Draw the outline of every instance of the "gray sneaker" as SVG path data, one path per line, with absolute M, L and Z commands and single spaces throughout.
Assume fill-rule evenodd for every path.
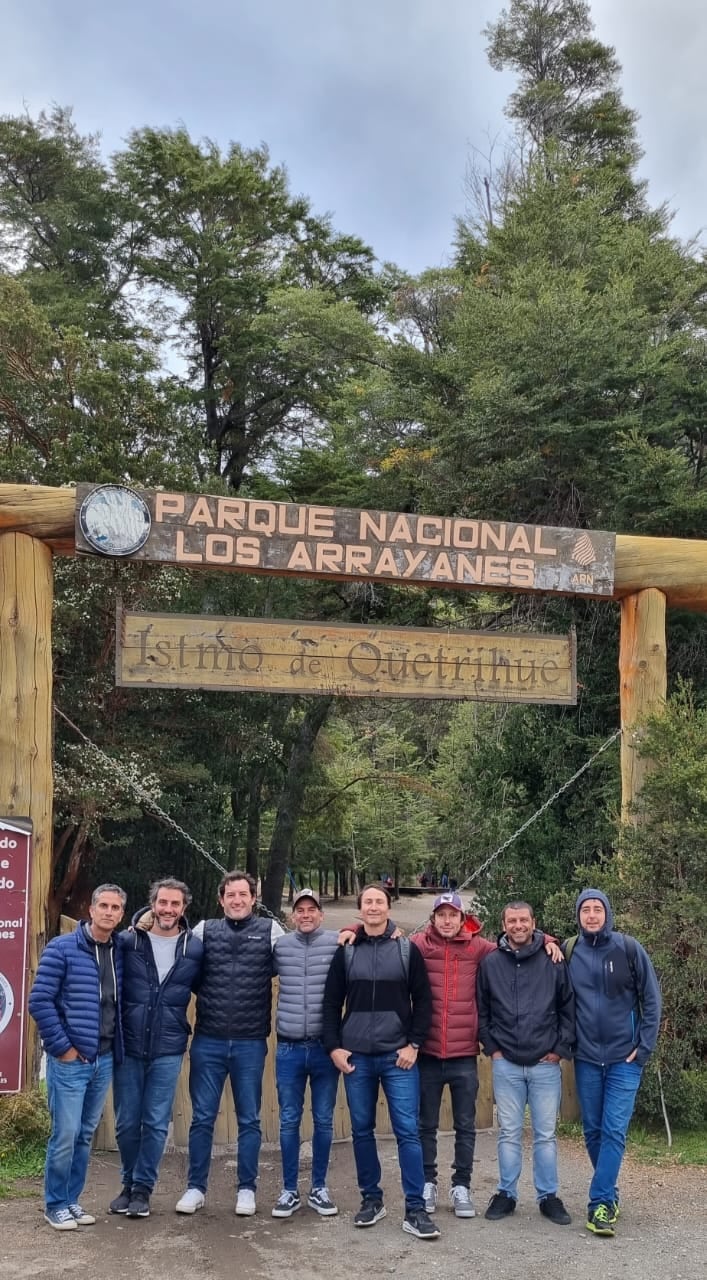
M 433 1214 L 437 1208 L 438 1200 L 438 1192 L 436 1183 L 432 1181 L 424 1183 L 423 1194 L 425 1211 L 429 1214 Z
M 453 1210 L 456 1216 L 460 1218 L 472 1218 L 476 1216 L 476 1210 L 468 1188 L 461 1185 L 454 1185 L 450 1191 L 450 1198 Z
M 96 1220 L 95 1216 L 85 1211 L 79 1203 L 73 1203 L 68 1206 L 69 1212 L 78 1225 L 82 1225 L 86 1226 L 95 1224 Z

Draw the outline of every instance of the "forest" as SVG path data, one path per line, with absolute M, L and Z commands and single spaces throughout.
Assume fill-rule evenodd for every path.
M 639 173 L 640 123 L 623 98 L 616 52 L 598 40 L 584 0 L 511 0 L 483 35 L 491 65 L 515 76 L 503 154 L 469 157 L 466 206 L 444 265 L 411 276 L 298 196 L 267 150 L 191 137 L 186 124 L 167 128 L 138 123 L 114 155 L 76 129 L 70 105 L 0 118 L 0 482 L 62 486 L 106 483 L 233 497 L 699 539 L 707 532 L 707 276 L 702 246 L 673 237 L 669 209 L 652 207 Z M 307 882 L 335 897 L 384 874 L 403 887 L 446 874 L 457 880 L 493 935 L 504 900 L 527 897 L 546 929 L 571 934 L 575 893 L 588 883 L 610 891 L 622 922 L 648 946 L 661 977 L 667 1011 L 658 1062 L 672 1113 L 687 1124 L 706 1119 L 707 628 L 701 614 L 668 614 L 669 705 L 646 730 L 644 749 L 653 763 L 634 824 L 621 828 L 618 742 L 618 609 L 594 599 L 217 572 L 107 559 L 55 558 L 55 831 L 51 922 L 83 912 L 94 884 L 118 880 L 136 910 L 156 875 L 176 875 L 194 890 L 194 919 L 213 912 L 220 867 L 244 867 L 261 878 L 263 904 L 279 914 L 287 889 Z M 173 613 L 499 632 L 577 633 L 578 695 L 576 707 L 129 689 L 114 684 L 116 600 L 128 608 Z M 645 1081 L 646 1109 L 658 1109 L 655 1073 Z M 564 790 L 567 779 L 596 754 L 592 766 Z

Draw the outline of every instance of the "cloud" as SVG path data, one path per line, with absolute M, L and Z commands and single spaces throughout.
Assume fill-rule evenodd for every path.
M 506 128 L 502 107 L 513 82 L 488 68 L 481 28 L 501 10 L 498 0 L 342 0 L 210 0 L 127 0 L 120 6 L 97 5 L 89 0 L 26 0 L 5 16 L 3 82 L 0 91 L 0 111 L 16 113 L 25 102 L 33 113 L 53 102 L 73 104 L 80 129 L 102 132 L 105 149 L 115 149 L 133 126 L 185 124 L 193 135 L 253 145 L 266 140 L 274 162 L 287 164 L 293 190 L 309 195 L 316 211 L 332 211 L 336 227 L 362 235 L 380 255 L 415 270 L 444 261 L 451 244 L 454 214 L 462 212 L 464 171 L 470 145 L 485 146 L 486 137 Z M 689 235 L 701 224 L 706 150 L 700 135 L 705 103 L 701 63 L 707 21 L 697 0 L 620 0 L 596 0 L 594 7 L 599 37 L 615 44 L 625 67 L 625 97 L 642 114 L 643 165 L 655 200 L 670 198 L 679 209 L 678 230 Z

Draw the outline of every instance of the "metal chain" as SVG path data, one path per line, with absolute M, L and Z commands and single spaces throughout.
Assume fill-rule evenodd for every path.
M 228 873 L 226 867 L 213 856 L 209 850 L 192 836 L 172 818 L 140 784 L 135 781 L 117 762 L 100 748 L 73 722 L 54 703 L 54 711 L 84 742 L 104 763 L 116 773 L 126 787 L 134 793 L 145 807 L 159 817 L 222 874 Z M 258 906 L 260 912 L 279 923 L 279 918 L 259 901 Z
M 183 828 L 111 757 L 100 748 L 54 704 L 54 710 L 107 766 L 113 770 L 146 807 L 158 816 L 219 871 L 226 875 L 226 868 L 199 842 Z M 550 796 L 542 804 L 531 816 L 472 872 L 455 891 L 460 894 L 475 880 L 551 806 L 578 778 L 582 776 L 621 734 L 620 727 L 608 738 L 587 761 Z M 258 901 L 259 910 L 271 919 L 278 920 L 277 916 Z
M 463 883 L 458 892 L 462 892 L 468 885 L 478 877 L 556 801 L 582 774 L 588 770 L 601 755 L 621 735 L 622 731 L 620 727 L 608 738 L 586 762 L 550 796 L 543 803 L 525 822 L 492 853 L 485 860 Z
M 594 763 L 623 732 L 620 727 L 608 738 L 604 742 L 590 758 L 550 796 L 542 804 L 527 820 L 492 853 L 485 860 L 475 871 L 470 874 L 454 892 L 460 894 L 475 880 L 550 807 L 579 777 L 591 767 Z M 411 932 L 419 932 L 425 927 L 427 920 L 414 928 Z

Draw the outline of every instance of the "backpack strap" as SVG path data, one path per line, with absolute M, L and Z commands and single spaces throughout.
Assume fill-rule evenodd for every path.
M 578 935 L 574 935 L 566 940 L 561 949 L 563 952 L 566 963 L 569 963 L 575 946 L 578 940 Z
M 410 948 L 411 944 L 408 937 L 403 936 L 397 939 L 397 944 L 404 974 L 407 980 L 409 976 L 410 964 Z M 353 959 L 353 953 L 354 949 L 352 945 L 344 945 L 344 962 L 346 976 L 350 971 Z

